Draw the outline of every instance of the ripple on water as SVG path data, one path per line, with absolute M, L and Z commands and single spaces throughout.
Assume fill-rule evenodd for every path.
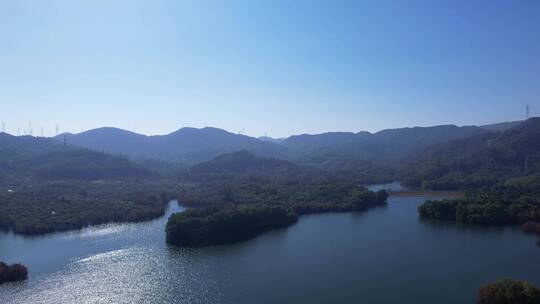
M 4 298 L 9 304 L 28 303 L 48 304 L 65 303 L 179 303 L 221 303 L 217 289 L 217 282 L 207 279 L 207 270 L 213 267 L 201 267 L 200 260 L 188 260 L 171 259 L 167 250 L 160 250 L 156 248 L 132 247 L 97 254 L 71 261 L 65 270 L 50 274 L 42 275 L 27 283 L 23 283 L 10 288 Z

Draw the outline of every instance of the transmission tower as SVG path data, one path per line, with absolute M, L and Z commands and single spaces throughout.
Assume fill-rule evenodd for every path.
M 29 130 L 28 131 L 30 136 L 34 136 L 33 135 L 32 125 L 30 121 L 29 123 Z
M 526 119 L 529 119 L 530 117 L 530 108 L 528 104 L 526 106 Z
M 59 133 L 59 129 L 60 130 L 58 125 L 56 125 L 55 131 L 55 135 L 56 137 Z

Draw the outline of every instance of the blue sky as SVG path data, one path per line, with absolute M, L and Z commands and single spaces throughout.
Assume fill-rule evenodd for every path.
M 215 126 L 234 132 L 243 129 L 247 135 L 259 136 L 265 133 L 274 137 L 331 131 L 375 131 L 386 128 L 448 124 L 466 125 L 521 119 L 525 117 L 525 105 L 529 103 L 533 114 L 540 116 L 540 1 L 262 1 L 19 1 L 1 0 L 0 5 L 0 116 L 10 134 L 25 129 L 31 120 L 35 134 L 43 126 L 46 135 L 51 135 L 57 123 L 63 131 L 77 131 L 103 126 L 115 126 L 147 134 L 165 134 L 184 126 Z

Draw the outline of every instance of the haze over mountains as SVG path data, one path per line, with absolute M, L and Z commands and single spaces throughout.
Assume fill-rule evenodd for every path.
M 488 132 L 465 138 L 446 142 L 434 145 L 425 149 L 420 153 L 412 155 L 408 161 L 404 164 L 401 179 L 410 186 L 434 189 L 454 189 L 467 186 L 481 187 L 510 179 L 540 172 L 540 118 L 531 118 L 501 132 Z
M 260 156 L 289 160 L 303 165 L 314 166 L 324 169 L 339 170 L 358 166 L 363 167 L 366 161 L 388 165 L 397 163 L 411 154 L 433 144 L 489 132 L 484 127 L 443 125 L 443 126 L 405 128 L 384 130 L 376 133 L 362 132 L 357 133 L 347 132 L 334 132 L 312 135 L 302 134 L 283 139 L 275 139 L 264 137 L 259 139 L 239 134 L 234 134 L 218 128 L 183 128 L 167 135 L 147 136 L 116 128 L 99 128 L 76 134 L 62 134 L 56 137 L 62 141 L 65 136 L 69 144 L 94 150 L 136 158 L 154 159 L 188 166 L 209 160 L 221 154 L 245 150 Z
M 54 138 L 45 138 L 26 136 L 15 137 L 4 133 L 0 133 L 0 178 L 57 180 L 62 179 L 94 180 L 99 179 L 146 178 L 162 175 L 177 175 L 188 167 L 192 175 L 239 174 L 264 174 L 275 175 L 320 170 L 342 172 L 354 172 L 354 178 L 364 181 L 386 181 L 400 178 L 405 182 L 416 187 L 422 186 L 420 181 L 431 183 L 433 187 L 454 188 L 460 186 L 450 181 L 457 180 L 456 173 L 474 175 L 473 180 L 458 179 L 462 182 L 479 184 L 492 182 L 495 176 L 520 176 L 526 160 L 530 169 L 538 165 L 539 137 L 540 125 L 538 117 L 524 122 L 514 122 L 480 127 L 472 126 L 459 127 L 451 125 L 390 129 L 374 133 L 333 132 L 311 135 L 303 134 L 279 140 L 259 139 L 214 128 L 183 128 L 168 135 L 147 136 L 115 128 L 100 128 L 76 134 L 62 134 Z M 491 146 L 490 150 L 485 147 L 488 141 Z
M 183 128 L 167 135 L 147 136 L 120 129 L 104 127 L 76 134 L 62 134 L 56 137 L 61 140 L 65 136 L 70 144 L 105 152 L 139 158 L 151 158 L 164 161 L 189 165 L 208 160 L 220 154 L 234 152 L 240 150 L 248 150 L 262 156 L 283 158 L 288 154 L 285 147 L 240 134 L 234 134 L 221 129 L 208 127 L 200 129 L 192 128 Z
M 67 146 L 53 139 L 24 136 L 17 137 L 4 133 L 0 133 L 0 182 L 26 181 L 83 180 L 110 179 L 137 178 L 147 178 L 157 176 L 146 168 L 140 166 L 125 158 L 73 146 Z

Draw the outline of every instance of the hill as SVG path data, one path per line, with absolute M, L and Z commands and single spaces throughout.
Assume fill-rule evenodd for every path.
M 259 157 L 247 151 L 243 150 L 232 153 L 223 154 L 216 157 L 209 161 L 197 164 L 190 168 L 190 172 L 193 174 L 236 174 L 259 175 L 275 175 L 280 174 L 285 175 L 296 174 L 308 170 L 290 162 L 273 158 Z
M 280 144 L 286 139 L 284 138 L 274 138 L 266 136 L 262 136 L 257 138 L 259 140 L 269 142 Z
M 216 128 L 207 127 L 202 129 L 190 128 L 183 128 L 167 135 L 147 136 L 115 128 L 101 128 L 67 136 L 68 143 L 95 150 L 137 158 L 150 158 L 158 160 L 189 165 L 205 161 L 224 153 L 228 153 L 240 150 L 246 150 L 261 156 L 280 157 L 286 157 L 286 148 L 271 142 L 263 141 L 245 135 L 235 134 Z M 55 139 L 64 140 L 60 136 Z
M 492 124 L 479 126 L 483 129 L 492 132 L 499 132 L 507 130 L 518 125 L 522 123 L 524 121 L 512 121 L 510 122 L 494 123 Z
M 210 160 L 222 154 L 243 150 L 258 156 L 288 160 L 298 165 L 328 171 L 353 172 L 363 181 L 379 182 L 394 180 L 398 175 L 397 168 L 403 160 L 429 146 L 434 144 L 481 134 L 488 134 L 489 132 L 479 127 L 459 127 L 451 125 L 442 126 L 389 129 L 372 134 L 368 132 L 332 132 L 314 135 L 305 134 L 277 140 L 265 137 L 259 139 L 232 133 L 216 128 L 183 128 L 170 134 L 157 136 L 147 136 L 115 128 L 100 128 L 76 134 L 65 134 L 68 143 L 94 150 L 127 156 L 141 163 L 147 163 L 152 160 L 185 166 L 189 166 Z M 159 162 L 159 171 L 167 172 L 166 166 Z M 55 138 L 60 142 L 64 140 L 64 134 Z
M 499 132 L 482 134 L 468 138 L 456 140 L 431 146 L 418 155 L 410 158 L 402 169 L 402 181 L 409 186 L 436 189 L 476 188 L 489 185 L 512 178 L 528 175 L 540 171 L 540 118 L 532 118 L 505 131 Z
M 144 168 L 133 163 L 127 159 L 89 150 L 64 145 L 52 139 L 31 137 L 32 136 L 16 137 L 1 132 L 0 137 L 0 182 L 32 181 L 75 180 L 117 179 L 132 178 L 143 178 L 156 176 L 155 174 Z
M 382 166 L 385 171 L 390 167 L 395 167 L 403 160 L 429 146 L 438 143 L 485 133 L 486 131 L 478 127 L 459 127 L 452 125 L 444 125 L 446 126 L 420 127 L 383 130 L 373 134 L 366 132 L 354 133 L 338 132 L 315 135 L 303 135 L 290 137 L 282 143 L 295 152 L 294 161 L 301 164 L 310 165 L 329 170 L 364 170 Z

